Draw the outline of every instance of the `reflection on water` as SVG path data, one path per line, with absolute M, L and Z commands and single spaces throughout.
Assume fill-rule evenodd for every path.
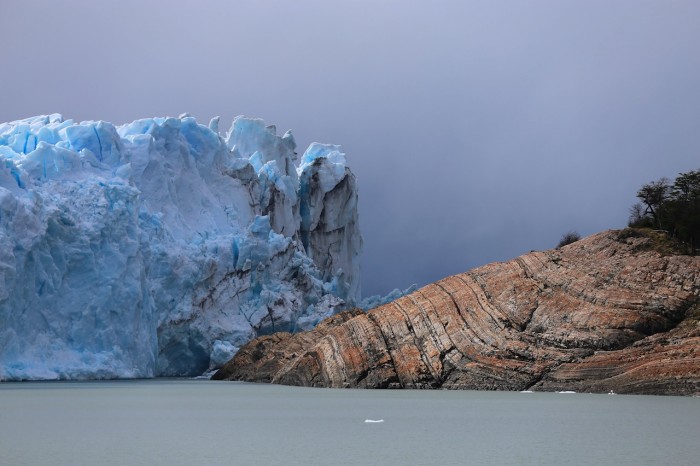
M 103 382 L 37 382 L 0 384 L 0 465 L 98 465 L 285 464 L 312 465 L 343 464 L 412 465 L 470 464 L 477 465 L 660 465 L 695 465 L 700 457 L 700 398 L 452 391 L 384 391 L 316 389 L 224 382 L 181 380 L 146 380 Z

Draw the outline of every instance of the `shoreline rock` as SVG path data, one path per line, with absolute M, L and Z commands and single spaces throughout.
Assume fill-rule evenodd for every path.
M 579 392 L 690 395 L 700 393 L 700 257 L 662 254 L 654 250 L 654 235 L 605 231 L 559 249 L 530 253 L 507 262 L 489 264 L 436 282 L 366 313 L 356 310 L 343 312 L 322 322 L 316 329 L 298 334 L 276 334 L 255 339 L 243 347 L 213 378 L 221 380 L 240 380 L 320 387 L 391 388 L 428 388 L 494 390 L 575 391 Z

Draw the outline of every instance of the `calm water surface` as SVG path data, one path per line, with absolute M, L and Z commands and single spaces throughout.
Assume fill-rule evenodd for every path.
M 250 465 L 586 465 L 700 465 L 700 398 L 573 394 L 452 391 L 379 391 L 316 389 L 237 383 L 187 380 L 147 380 L 143 381 L 0 383 L 0 465 L 182 465 L 205 464 Z M 365 423 L 365 419 L 384 419 L 383 423 Z

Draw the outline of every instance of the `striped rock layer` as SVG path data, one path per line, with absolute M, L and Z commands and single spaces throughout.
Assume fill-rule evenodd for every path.
M 297 334 L 279 333 L 254 339 L 215 375 L 215 379 L 238 380 L 321 387 L 400 388 L 435 388 L 489 390 L 565 390 L 599 392 L 673 394 L 700 394 L 700 257 L 661 254 L 653 250 L 654 236 L 607 231 L 555 250 L 529 253 L 506 263 L 494 263 L 435 282 L 397 300 L 365 313 L 354 310 L 335 315 L 310 331 Z

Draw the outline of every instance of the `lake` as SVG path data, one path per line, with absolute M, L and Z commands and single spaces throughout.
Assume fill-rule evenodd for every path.
M 697 465 L 700 458 L 700 398 L 548 393 L 319 389 L 201 380 L 159 379 L 122 381 L 0 383 L 0 465 L 12 465 L 338 465 Z

